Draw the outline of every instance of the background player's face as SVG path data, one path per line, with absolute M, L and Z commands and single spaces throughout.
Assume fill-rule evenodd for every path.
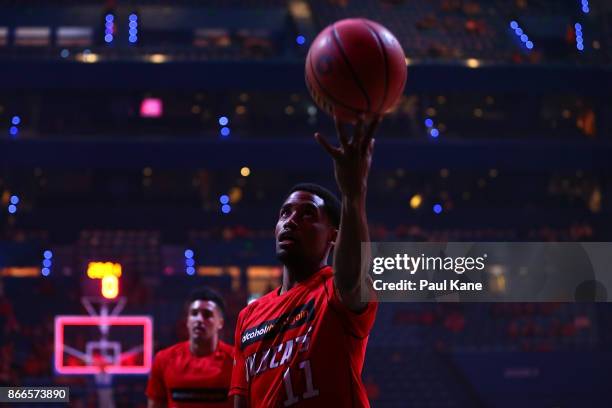
M 318 263 L 325 257 L 336 236 L 336 230 L 331 223 L 324 208 L 324 200 L 313 193 L 302 191 L 295 191 L 287 198 L 281 207 L 275 230 L 277 258 L 285 264 L 297 261 L 305 261 L 309 263 Z
M 191 340 L 196 339 L 205 339 L 210 338 L 223 328 L 223 318 L 219 309 L 214 302 L 206 300 L 194 300 L 189 306 L 187 322 L 187 326 Z

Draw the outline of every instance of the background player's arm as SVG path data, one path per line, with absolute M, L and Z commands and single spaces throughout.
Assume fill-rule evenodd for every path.
M 361 267 L 367 263 L 362 263 L 361 242 L 369 242 L 369 235 L 366 211 L 366 202 L 367 184 L 374 144 L 373 134 L 381 118 L 377 118 L 367 125 L 364 119 L 360 118 L 351 137 L 343 125 L 336 118 L 336 128 L 340 144 L 339 148 L 331 146 L 319 133 L 315 134 L 316 139 L 334 159 L 335 178 L 342 195 L 341 219 L 334 250 L 334 283 L 343 304 L 351 310 L 358 312 L 364 309 L 366 305 L 361 299 Z M 369 253 L 363 255 L 369 258 Z
M 147 408 L 167 408 L 167 404 L 165 401 L 161 401 L 150 399 L 148 399 L 148 401 Z
M 233 403 L 234 408 L 246 408 L 247 406 L 247 402 L 245 397 L 240 395 L 235 395 L 234 398 L 234 405 Z

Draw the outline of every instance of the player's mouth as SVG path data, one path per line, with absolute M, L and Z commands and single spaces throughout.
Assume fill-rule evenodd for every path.
M 288 232 L 284 232 L 279 235 L 277 240 L 279 244 L 283 246 L 295 244 L 297 241 L 295 237 L 292 233 Z

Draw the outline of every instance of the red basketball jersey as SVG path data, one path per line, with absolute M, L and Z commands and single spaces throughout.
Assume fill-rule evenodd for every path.
M 148 382 L 146 392 L 147 397 L 154 400 L 166 401 L 168 408 L 222 408 L 234 406 L 227 396 L 231 377 L 233 359 L 231 346 L 219 341 L 215 352 L 210 355 L 202 357 L 193 356 L 189 348 L 189 341 L 184 341 L 161 351 L 155 356 L 151 373 Z
M 332 268 L 327 266 L 280 296 L 278 288 L 254 302 L 241 311 L 238 319 L 235 338 L 234 363 L 230 395 L 244 395 L 251 407 L 368 407 L 369 403 L 361 379 L 361 373 L 369 334 L 375 318 L 377 303 L 371 301 L 363 312 L 355 313 L 346 308 L 341 302 L 334 288 Z

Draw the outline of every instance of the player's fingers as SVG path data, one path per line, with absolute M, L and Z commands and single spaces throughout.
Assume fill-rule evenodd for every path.
M 369 136 L 371 140 L 382 119 L 382 115 L 378 115 L 374 117 L 374 118 L 371 122 L 368 128 L 367 133 Z
M 354 133 L 354 137 L 353 141 L 358 148 L 360 147 L 365 135 L 364 126 L 365 128 L 365 115 L 366 114 L 363 113 L 359 114 L 357 122 L 355 126 Z
M 313 135 L 314 136 L 317 142 L 335 159 L 339 158 L 340 153 L 340 149 L 336 147 L 334 147 L 318 132 Z
M 364 157 L 367 162 L 368 168 L 371 166 L 372 156 L 373 158 L 373 152 L 375 145 L 375 140 L 377 139 L 371 139 L 366 150 L 366 153 Z
M 337 134 L 339 139 L 342 146 L 345 147 L 347 146 L 349 142 L 349 138 L 348 133 L 344 124 L 335 116 L 334 115 L 334 120 Z
M 374 139 L 374 135 L 377 128 L 382 118 L 382 116 L 376 116 L 370 123 L 367 128 L 365 132 L 365 136 L 363 139 L 361 147 L 362 147 L 363 151 L 364 151 L 370 148 L 371 141 Z

